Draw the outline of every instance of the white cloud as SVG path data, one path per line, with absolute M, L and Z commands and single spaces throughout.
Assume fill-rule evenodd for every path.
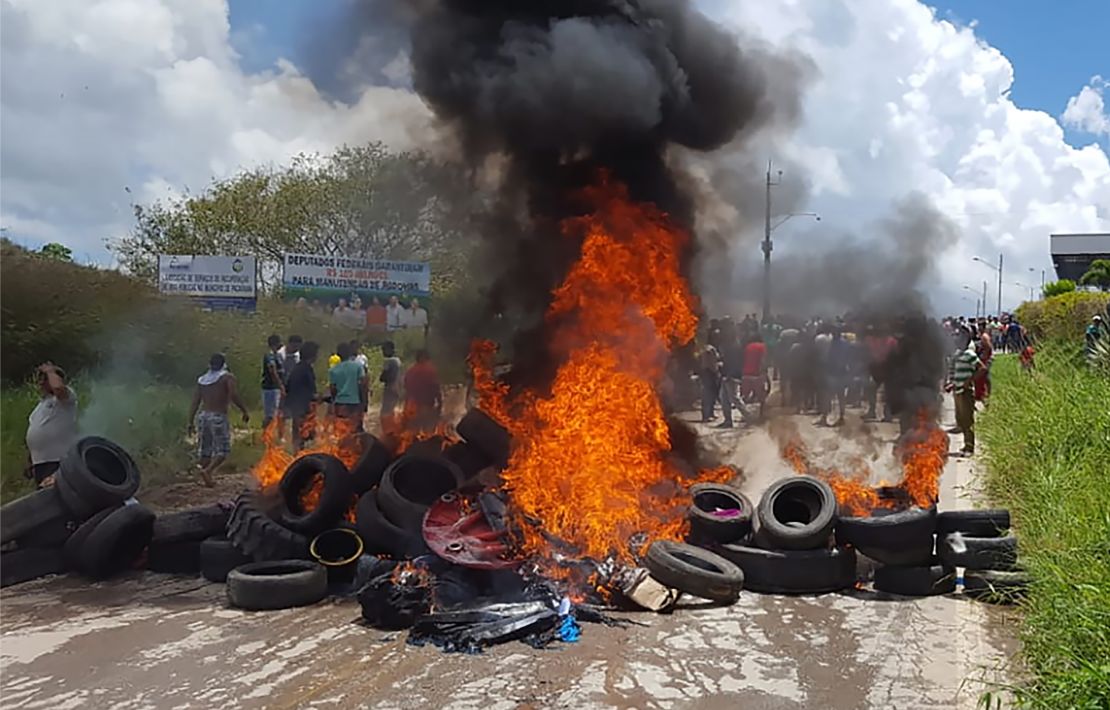
M 104 254 L 103 239 L 123 234 L 132 224 L 130 202 L 203 189 L 210 180 L 254 165 L 284 162 L 298 152 L 326 152 L 340 144 L 379 139 L 398 147 L 410 147 L 428 124 L 428 112 L 418 98 L 405 90 L 371 87 L 352 106 L 327 100 L 290 62 L 280 62 L 270 72 L 244 72 L 233 49 L 225 0 L 2 0 L 2 155 L 0 222 L 13 236 L 61 241 L 80 251 Z
M 328 100 L 296 67 L 284 60 L 266 72 L 244 71 L 232 43 L 225 0 L 0 0 L 3 13 L 1 67 L 3 124 L 0 224 L 38 239 L 57 239 L 80 251 L 101 251 L 103 238 L 121 234 L 131 226 L 130 201 L 202 189 L 212 179 L 251 165 L 282 162 L 300 151 L 326 151 L 342 143 L 381 139 L 397 147 L 409 147 L 428 131 L 429 114 L 420 100 L 401 86 L 369 87 L 353 105 Z M 963 228 L 960 242 L 937 258 L 942 277 L 934 293 L 941 308 L 961 307 L 961 285 L 993 280 L 994 274 L 970 259 L 1006 254 L 1008 294 L 1019 294 L 1012 281 L 1038 281 L 1041 268 L 1051 270 L 1047 238 L 1051 231 L 1110 230 L 1110 162 L 1100 146 L 1071 147 L 1055 117 L 1015 106 L 1007 94 L 1015 76 L 1010 61 L 969 29 L 940 20 L 917 0 L 840 0 L 739 3 L 701 0 L 708 13 L 778 46 L 795 48 L 812 57 L 819 73 L 805 96 L 805 115 L 798 132 L 774 146 L 759 146 L 758 164 L 771 151 L 804 167 L 811 182 L 812 208 L 824 216 L 819 226 L 798 219 L 782 229 L 781 253 L 787 253 L 807 229 L 817 236 L 841 230 L 862 231 L 910 192 L 923 191 Z M 1065 122 L 1105 128 L 1104 83 L 1095 80 L 1068 104 Z M 408 59 L 400 54 L 390 65 L 395 84 L 404 84 Z M 758 248 L 743 257 L 759 260 Z
M 1062 117 L 1065 125 L 1097 135 L 1110 135 L 1110 116 L 1104 103 L 1103 92 L 1110 83 L 1098 75 L 1094 75 L 1088 85 L 1082 88 L 1079 94 L 1069 99 Z
M 929 8 L 915 0 L 827 0 L 819 4 L 794 0 L 780 3 L 702 3 L 708 11 L 747 33 L 759 35 L 778 46 L 798 48 L 812 58 L 820 74 L 805 97 L 805 115 L 799 130 L 776 150 L 804 166 L 812 183 L 812 202 L 804 206 L 825 216 L 820 230 L 798 223 L 781 238 L 783 254 L 802 240 L 835 230 L 863 231 L 870 220 L 884 215 L 897 200 L 919 189 L 962 228 L 959 242 L 937 257 L 939 276 L 935 288 L 928 288 L 938 308 L 972 311 L 975 306 L 961 301 L 962 285 L 991 281 L 990 293 L 995 293 L 996 273 L 971 260 L 974 255 L 996 262 L 1000 251 L 1005 255 L 1004 308 L 1012 308 L 1027 291 L 1013 284 L 1017 281 L 1038 285 L 1042 268 L 1052 277 L 1049 236 L 1050 232 L 1110 230 L 1110 161 L 1098 145 L 1075 148 L 1065 142 L 1062 126 L 1047 113 L 1019 108 L 1008 98 L 1015 71 L 1006 57 L 974 34 L 974 29 L 939 20 Z M 1082 104 L 1089 122 L 1094 101 Z

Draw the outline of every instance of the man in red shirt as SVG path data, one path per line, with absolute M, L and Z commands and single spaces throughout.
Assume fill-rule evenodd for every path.
M 742 367 L 741 394 L 744 403 L 758 402 L 760 406 L 760 419 L 764 416 L 765 403 L 769 389 L 769 382 L 767 372 L 767 349 L 761 333 L 757 331 L 751 335 L 751 340 L 745 347 L 743 352 Z
M 405 410 L 410 426 L 422 431 L 433 430 L 439 420 L 442 409 L 442 394 L 437 372 L 427 351 L 421 350 L 416 353 L 416 363 L 407 370 L 403 381 L 406 399 Z

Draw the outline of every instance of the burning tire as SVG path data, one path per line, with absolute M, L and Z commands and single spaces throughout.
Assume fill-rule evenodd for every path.
M 856 579 L 856 554 L 853 548 L 836 547 L 828 549 L 793 551 L 769 550 L 741 545 L 724 545 L 719 548 L 719 553 L 743 570 L 746 589 L 757 592 L 779 594 L 817 594 L 837 591 L 853 586 Z
M 213 504 L 160 515 L 156 518 L 151 545 L 164 545 L 187 541 L 200 541 L 215 536 L 222 535 L 226 529 L 230 513 L 230 506 Z
M 394 457 L 389 448 L 376 437 L 366 432 L 358 436 L 361 441 L 361 454 L 350 472 L 353 494 L 360 495 L 378 485 L 384 472 Z
M 768 547 L 784 550 L 809 550 L 826 546 L 837 519 L 837 502 L 831 488 L 827 483 L 808 476 L 794 476 L 776 481 L 763 493 L 757 512 L 760 540 Z
M 51 574 L 58 574 L 64 572 L 67 568 L 62 550 L 58 548 L 44 548 L 28 547 L 0 554 L 0 587 L 6 587 L 28 581 Z
M 356 522 L 358 534 L 362 539 L 366 550 L 378 554 L 385 554 L 396 559 L 403 559 L 417 556 L 427 549 L 422 537 L 419 533 L 407 531 L 389 521 L 380 508 L 377 489 L 373 489 L 364 494 L 360 499 L 356 511 Z
M 131 457 L 121 446 L 101 437 L 85 437 L 77 442 L 62 459 L 56 478 L 64 479 L 66 489 L 75 494 L 78 508 L 93 512 L 117 505 L 134 495 L 140 484 L 139 470 Z M 80 514 L 80 510 L 72 510 L 76 514 Z
M 938 555 L 944 564 L 965 568 L 971 570 L 1012 570 L 1017 560 L 1017 540 L 1015 536 L 997 537 L 981 537 L 965 536 L 958 533 L 945 535 L 938 543 Z
M 250 562 L 250 558 L 233 545 L 230 541 L 223 537 L 210 537 L 199 544 L 198 561 L 201 575 L 206 579 L 213 582 L 225 582 L 229 573 L 234 569 Z
M 281 516 L 282 524 L 291 529 L 307 535 L 314 535 L 335 525 L 343 516 L 352 502 L 353 490 L 351 475 L 344 464 L 336 457 L 325 454 L 310 454 L 299 458 L 290 465 L 279 483 L 279 488 L 284 504 Z M 310 489 L 317 476 L 322 476 L 322 486 L 317 503 L 312 510 L 306 510 L 300 497 Z
M 1025 571 L 982 570 L 965 572 L 963 580 L 965 594 L 972 598 L 994 603 L 1005 604 L 1013 603 L 1023 597 L 1031 580 Z
M 69 559 L 72 568 L 91 579 L 105 579 L 128 569 L 138 560 L 150 542 L 156 515 L 142 505 L 134 504 L 115 509 L 97 523 L 79 547 L 79 557 Z
M 248 610 L 271 610 L 310 605 L 322 600 L 327 590 L 327 576 L 324 568 L 315 562 L 303 560 L 276 560 L 278 561 L 248 563 L 233 570 L 227 575 L 227 596 L 231 606 Z
M 690 539 L 695 545 L 701 542 L 714 543 L 731 543 L 740 542 L 750 534 L 752 527 L 753 504 L 738 488 L 722 484 L 704 483 L 694 485 L 690 490 L 692 501 L 688 513 L 690 524 Z
M 0 544 L 15 540 L 36 529 L 57 521 L 63 521 L 70 515 L 55 488 L 46 488 L 14 500 L 0 508 Z
M 1009 511 L 1004 509 L 989 509 L 982 510 L 946 511 L 938 514 L 936 530 L 939 537 L 952 533 L 959 533 L 976 537 L 997 537 L 1002 535 L 1012 526 Z
M 882 566 L 875 571 L 874 588 L 879 591 L 906 596 L 929 596 L 955 592 L 957 575 L 954 567 L 941 564 L 935 560 L 933 564 L 921 566 Z
M 744 574 L 738 566 L 719 555 L 699 547 L 671 541 L 656 541 L 650 546 L 644 559 L 644 565 L 655 579 L 662 584 L 694 596 L 730 604 L 736 601 L 744 584 Z
M 494 461 L 480 449 L 466 442 L 457 442 L 447 447 L 443 452 L 443 456 L 459 468 L 464 480 L 468 480 L 476 476 L 484 469 L 494 465 Z
M 482 410 L 477 408 L 472 408 L 463 417 L 456 426 L 456 431 L 463 440 L 480 450 L 490 458 L 494 465 L 503 467 L 507 464 L 511 449 L 511 436 L 505 428 Z
M 935 509 L 912 508 L 892 514 L 864 517 L 841 517 L 836 524 L 836 537 L 838 544 L 853 546 L 862 554 L 885 565 L 911 567 L 928 566 L 933 553 L 937 513 Z
M 256 561 L 264 561 L 284 559 L 305 559 L 308 553 L 308 540 L 303 536 L 284 527 L 266 515 L 260 507 L 257 496 L 252 493 L 243 493 L 237 499 L 228 522 L 226 533 L 228 539 L 239 549 Z
M 388 520 L 407 531 L 412 531 L 419 535 L 426 510 L 443 494 L 454 490 L 462 484 L 463 476 L 457 466 L 443 457 L 418 456 L 409 454 L 398 458 L 386 471 L 379 486 L 377 498 L 380 509 Z

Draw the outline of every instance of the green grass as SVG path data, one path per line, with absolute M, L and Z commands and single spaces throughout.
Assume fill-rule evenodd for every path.
M 71 382 L 78 394 L 80 427 L 82 435 L 101 435 L 119 443 L 135 458 L 141 472 L 144 490 L 165 484 L 190 474 L 193 450 L 186 436 L 188 409 L 192 394 L 192 388 L 146 382 L 142 383 L 99 381 L 79 378 Z M 33 491 L 33 484 L 22 475 L 26 464 L 25 436 L 28 416 L 38 400 L 38 394 L 32 385 L 0 388 L 0 500 L 7 501 Z M 246 467 L 260 455 L 261 410 L 252 407 L 250 427 L 254 435 L 247 441 L 236 439 L 230 461 L 233 466 Z
M 1016 692 L 1021 706 L 1050 709 L 1110 708 L 1110 379 L 1086 367 L 1075 343 L 1046 343 L 1038 351 L 1036 373 L 1024 374 L 1014 356 L 998 357 L 992 369 L 993 388 L 990 406 L 978 425 L 987 464 L 987 492 L 993 501 L 1011 510 L 1022 562 L 1032 576 L 1032 586 L 1023 605 L 1023 654 L 1031 674 L 1028 684 Z

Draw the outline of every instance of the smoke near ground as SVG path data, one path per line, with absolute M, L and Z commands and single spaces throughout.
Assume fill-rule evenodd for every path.
M 772 299 L 774 311 L 799 315 L 835 315 L 850 311 L 896 316 L 912 311 L 929 312 L 929 303 L 925 295 L 940 276 L 934 268 L 941 254 L 959 239 L 958 227 L 944 215 L 922 193 L 914 193 L 892 206 L 892 215 L 871 225 L 865 225 L 860 233 L 847 233 L 823 224 L 792 234 L 790 238 L 803 246 L 784 253 L 772 252 Z M 758 302 L 762 299 L 762 260 L 748 259 L 735 283 L 735 295 Z

